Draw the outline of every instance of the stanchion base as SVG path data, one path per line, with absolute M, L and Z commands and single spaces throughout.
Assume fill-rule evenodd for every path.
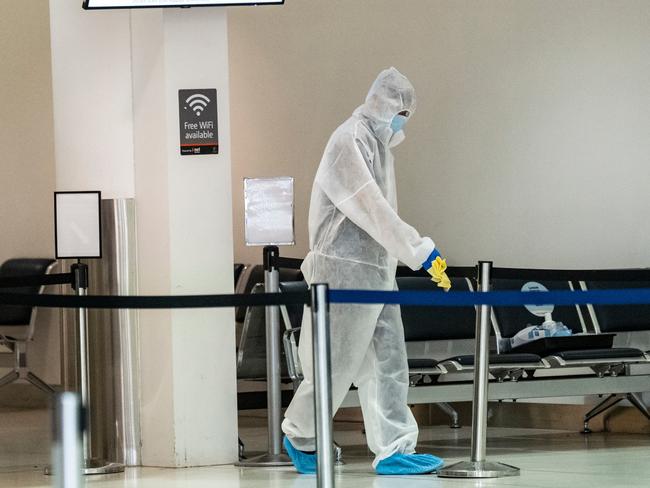
M 120 473 L 124 472 L 125 468 L 124 464 L 118 463 L 108 462 L 104 460 L 96 459 L 93 459 L 86 461 L 85 466 L 82 470 L 83 475 L 99 475 Z M 51 466 L 47 466 L 44 470 L 45 475 L 51 475 L 53 474 Z
M 276 455 L 268 453 L 249 459 L 241 460 L 234 465 L 238 467 L 277 467 L 292 466 L 293 464 L 287 455 L 283 453 Z
M 124 472 L 125 468 L 124 464 L 108 462 L 104 460 L 96 459 L 92 459 L 87 461 L 84 469 L 83 470 L 83 474 L 88 475 L 93 475 L 108 474 L 119 473 Z
M 485 461 L 481 462 L 463 461 L 441 469 L 437 473 L 438 477 L 451 478 L 495 478 L 513 476 L 517 476 L 521 473 L 519 468 L 502 463 Z

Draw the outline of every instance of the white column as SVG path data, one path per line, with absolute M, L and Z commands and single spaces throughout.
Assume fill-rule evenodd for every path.
M 88 12 L 81 9 L 79 2 L 50 1 L 51 18 L 57 189 L 101 189 L 106 197 L 136 197 L 139 294 L 173 294 L 232 293 L 233 289 L 233 262 L 227 30 L 225 9 L 211 8 Z M 231 463 L 237 459 L 237 429 L 234 312 L 230 309 L 141 311 L 140 318 L 142 460 L 144 465 L 183 466 Z M 178 89 L 216 88 L 218 96 L 220 155 L 179 156 Z
M 226 17 L 224 9 L 200 9 L 132 11 L 136 174 L 136 197 L 139 215 L 139 275 L 142 293 L 233 293 L 233 278 L 228 71 Z M 228 463 L 237 460 L 237 445 L 234 316 L 233 309 L 141 313 L 143 385 L 143 462 L 148 465 L 178 466 Z M 179 148 L 178 89 L 217 88 L 220 149 L 219 155 L 181 156 Z

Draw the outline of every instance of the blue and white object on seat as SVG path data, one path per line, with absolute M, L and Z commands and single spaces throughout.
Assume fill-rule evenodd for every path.
M 510 339 L 511 348 L 515 348 L 522 345 L 536 340 L 541 338 L 550 337 L 572 336 L 572 332 L 569 328 L 560 322 L 552 322 L 540 325 L 527 327 L 518 332 L 515 336 Z
M 572 330 L 561 322 L 553 321 L 552 314 L 554 310 L 554 305 L 549 304 L 547 305 L 526 305 L 525 308 L 532 314 L 536 316 L 545 318 L 544 322 L 540 325 L 531 325 L 517 332 L 510 340 L 510 347 L 514 348 L 541 338 L 552 337 L 572 336 Z M 542 284 L 537 282 L 529 282 L 522 285 L 521 292 L 548 292 L 548 288 Z
M 396 453 L 389 457 L 380 461 L 374 469 L 380 475 L 410 475 L 429 474 L 434 472 L 441 468 L 445 463 L 442 459 L 429 454 L 406 454 Z

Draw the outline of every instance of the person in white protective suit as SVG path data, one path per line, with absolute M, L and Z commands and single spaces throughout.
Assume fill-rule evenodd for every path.
M 313 184 L 309 214 L 310 250 L 301 268 L 308 283 L 328 283 L 332 289 L 359 289 L 394 290 L 397 262 L 401 261 L 414 270 L 430 264 L 439 254 L 432 239 L 423 236 L 398 217 L 394 160 L 390 149 L 404 140 L 403 125 L 414 112 L 416 103 L 413 85 L 396 68 L 381 71 L 371 88 L 364 103 L 332 135 L 326 147 Z M 404 335 L 399 305 L 372 305 L 333 304 L 330 313 L 331 336 L 332 400 L 336 412 L 353 382 L 358 388 L 368 444 L 375 456 L 373 466 L 378 474 L 418 474 L 434 472 L 444 461 L 432 455 L 414 454 L 418 435 L 418 426 L 407 404 L 408 369 Z M 316 469 L 310 313 L 305 313 L 299 349 L 304 378 L 286 412 L 282 427 L 285 434 L 284 445 L 299 473 L 314 473 Z

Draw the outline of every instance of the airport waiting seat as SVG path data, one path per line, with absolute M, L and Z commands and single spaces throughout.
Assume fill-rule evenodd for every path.
M 498 326 L 497 334 L 502 337 L 511 338 L 519 331 L 532 323 L 537 324 L 544 320 L 532 314 L 523 306 L 520 307 L 494 307 L 494 313 Z M 564 324 L 571 330 L 573 334 L 586 333 L 587 329 L 582 312 L 577 306 L 556 306 L 552 314 L 553 319 Z M 531 280 L 499 279 L 493 279 L 492 284 L 492 291 L 518 291 Z M 568 281 L 538 281 L 551 291 L 570 291 L 572 288 Z
M 48 394 L 52 394 L 56 391 L 43 380 L 30 371 L 27 359 L 27 344 L 33 340 L 37 315 L 37 307 L 0 305 L 0 343 L 11 349 L 15 359 L 13 369 L 0 379 L 0 387 L 4 386 L 17 381 L 26 381 Z M 0 277 L 10 277 L 44 275 L 50 273 L 56 264 L 53 259 L 23 258 L 6 260 L 0 267 Z M 12 293 L 35 294 L 43 292 L 44 286 L 27 286 L 23 287 L 5 288 L 0 289 L 1 293 Z
M 235 294 L 250 294 L 256 285 L 261 284 L 263 291 L 264 275 L 264 270 L 262 265 L 242 265 L 243 267 L 240 271 L 235 287 Z M 244 324 L 248 310 L 246 306 L 235 307 L 235 320 L 236 342 L 239 350 L 242 343 L 242 337 L 244 333 Z M 280 269 L 280 279 L 286 281 L 302 280 L 302 275 L 299 270 L 285 269 Z M 235 274 L 238 270 L 235 266 Z M 247 356 L 250 354 L 246 352 Z
M 262 266 L 247 265 L 243 264 L 241 265 L 235 264 L 234 267 L 234 293 L 239 294 L 250 293 L 254 285 L 263 281 L 263 271 Z M 235 307 L 235 325 L 236 343 L 238 349 L 240 343 L 246 311 L 246 306 Z
M 289 376 L 294 384 L 294 390 L 299 385 L 303 378 L 302 369 L 298 353 L 298 345 L 303 317 L 305 307 L 300 305 L 286 305 L 280 307 L 282 320 L 285 328 L 283 335 L 283 345 L 284 353 L 287 363 L 287 368 Z M 280 282 L 280 291 L 283 293 L 299 293 L 308 291 L 308 284 L 304 281 L 295 281 L 291 282 Z
M 599 378 L 626 374 L 631 365 L 648 363 L 648 355 L 639 349 L 631 347 L 611 347 L 611 333 L 634 330 L 650 330 L 650 305 L 633 311 L 628 307 L 602 307 L 600 311 L 590 306 L 590 312 L 594 315 L 595 333 L 591 333 L 586 324 L 584 307 L 570 306 L 555 307 L 553 319 L 562 322 L 570 328 L 575 335 L 557 342 L 566 342 L 560 350 L 550 349 L 537 352 L 510 350 L 504 346 L 506 340 L 531 323 L 541 323 L 542 319 L 531 314 L 523 307 L 494 307 L 492 315 L 493 332 L 496 336 L 497 350 L 489 355 L 489 373 L 501 383 L 508 379 L 516 382 L 526 374 L 527 378 L 532 379 L 536 371 L 543 370 L 547 378 L 562 381 L 562 369 L 588 367 Z M 453 336 L 438 335 L 440 339 L 453 339 L 474 338 L 474 308 L 468 308 L 466 315 L 461 321 L 458 309 L 448 309 L 444 307 L 402 307 L 405 330 L 411 337 L 418 337 L 411 332 L 429 328 L 433 331 L 440 329 L 443 320 L 449 322 L 442 328 L 452 331 Z M 585 416 L 585 431 L 588 431 L 587 423 L 589 419 L 626 398 L 646 416 L 650 415 L 639 394 L 633 392 L 612 395 Z M 461 355 L 437 361 L 436 365 L 443 375 L 474 371 L 474 355 Z M 493 280 L 492 285 L 493 290 L 519 290 L 527 281 L 519 280 Z M 426 286 L 435 289 L 426 278 L 407 278 L 412 282 L 409 286 L 397 279 L 401 289 L 421 289 Z M 541 282 L 550 290 L 570 290 L 575 288 L 573 284 L 566 282 Z M 454 290 L 464 290 L 462 283 L 453 283 Z M 610 284 L 600 284 L 599 288 L 615 288 Z M 455 314 L 459 319 L 454 321 L 449 318 Z M 648 283 L 637 285 L 641 287 L 650 287 Z M 638 315 L 645 315 L 646 320 L 640 319 Z M 512 389 L 514 399 L 517 395 L 516 390 Z M 629 282 L 618 287 L 629 287 Z M 603 317 L 599 327 L 598 317 Z M 640 382 L 646 381 L 639 377 Z
M 595 331 L 599 333 L 618 332 L 644 332 L 650 330 L 650 304 L 645 305 L 608 305 L 588 306 L 589 313 L 593 323 Z M 627 282 L 615 281 L 617 282 L 605 281 L 597 282 L 583 282 L 580 284 L 582 289 L 596 290 L 615 289 L 650 288 L 650 282 L 641 281 Z
M 241 271 L 240 275 L 235 288 L 235 294 L 250 294 L 255 285 L 264 282 L 264 271 L 262 265 L 246 265 Z M 243 306 L 235 308 L 235 318 L 236 322 L 243 322 L 247 311 L 247 307 Z
M 234 263 L 234 283 L 235 289 L 236 289 L 239 279 L 245 267 L 245 265 L 240 263 Z
M 474 306 L 462 307 L 445 307 L 435 306 L 427 307 L 401 306 L 406 342 L 430 341 L 471 340 L 475 339 L 476 319 L 476 312 Z M 499 381 L 519 379 L 525 370 L 531 370 L 548 367 L 539 356 L 532 354 L 523 354 L 495 353 L 490 355 L 490 373 Z M 436 365 L 437 375 L 460 373 L 472 373 L 474 369 L 474 354 L 469 354 L 440 358 L 430 358 Z M 438 293 L 444 293 L 441 289 L 427 277 L 398 277 L 397 282 L 400 290 L 427 290 Z M 474 291 L 471 282 L 465 278 L 451 278 L 453 291 Z
M 245 314 L 241 334 L 238 345 L 237 365 L 238 379 L 266 380 L 266 318 L 265 307 L 245 307 Z M 280 270 L 280 277 L 287 281 L 283 283 L 302 283 L 302 276 L 299 270 L 288 270 Z M 255 294 L 265 292 L 263 283 L 255 283 L 248 292 Z M 281 357 L 282 373 L 283 378 L 289 378 L 285 359 Z M 257 271 L 253 271 L 246 279 L 250 282 L 260 277 Z M 261 277 L 263 282 L 263 271 L 261 266 L 258 267 L 262 270 Z M 280 340 L 282 335 L 280 330 Z M 244 288 L 248 287 L 248 283 Z
M 241 273 L 235 289 L 235 294 L 249 294 L 256 285 L 264 282 L 264 269 L 262 265 L 246 265 Z M 303 279 L 302 274 L 300 270 L 288 269 L 283 268 L 279 270 L 279 280 L 282 282 L 295 281 L 299 281 Z M 243 322 L 247 311 L 247 306 L 236 307 L 235 314 L 235 318 L 236 322 Z
M 474 338 L 476 313 L 473 306 L 461 307 L 445 307 L 411 306 L 402 305 L 401 310 L 402 320 L 404 324 L 405 342 L 440 340 L 448 340 Z M 444 293 L 432 280 L 426 277 L 399 277 L 395 280 L 400 291 L 428 291 Z M 452 290 L 457 291 L 471 291 L 471 283 L 466 278 L 451 278 Z
M 599 376 L 619 374 L 628 364 L 648 361 L 646 356 L 641 350 L 630 348 L 612 348 L 613 334 L 589 333 L 582 307 L 574 306 L 556 306 L 552 314 L 554 320 L 561 322 L 572 330 L 573 336 L 556 340 L 557 349 L 548 348 L 540 353 L 550 368 L 566 368 L 587 367 L 591 369 Z M 542 319 L 531 314 L 526 308 L 522 307 L 494 307 L 493 324 L 499 338 L 509 338 L 531 323 L 541 324 Z M 520 290 L 527 280 L 497 279 L 492 282 L 493 290 Z M 538 281 L 550 290 L 566 291 L 575 289 L 574 284 L 564 281 Z
M 249 307 L 247 310 L 238 349 L 237 360 L 237 378 L 251 380 L 266 380 L 266 318 L 265 307 Z M 251 294 L 264 293 L 264 284 L 257 284 L 251 290 Z M 281 361 L 281 368 L 282 376 L 286 378 L 288 374 L 286 365 L 286 361 L 282 356 Z M 282 332 L 280 331 L 280 339 Z
M 521 330 L 533 324 L 539 324 L 543 319 L 532 314 L 524 307 L 493 307 L 491 321 L 497 340 L 497 349 L 503 356 L 512 358 L 513 362 L 502 369 L 498 374 L 500 381 L 503 375 L 512 379 L 520 379 L 525 372 L 531 378 L 537 370 L 550 368 L 551 366 L 545 358 L 547 353 L 556 351 L 541 351 L 534 353 L 524 350 L 517 350 L 511 351 L 509 340 Z M 581 309 L 574 306 L 556 306 L 553 312 L 553 319 L 563 323 L 575 334 L 583 334 L 587 332 Z M 505 279 L 494 279 L 491 283 L 491 289 L 496 291 L 501 290 L 519 291 L 529 280 Z M 572 289 L 568 281 L 545 281 L 541 283 L 549 290 L 568 291 Z M 496 359 L 491 358 L 491 362 Z
M 475 329 L 475 307 L 443 307 L 401 306 L 401 312 L 404 329 L 405 341 L 409 343 L 470 339 L 474 337 Z M 437 376 L 448 372 L 441 364 L 445 358 L 419 358 L 409 358 L 409 369 L 412 374 L 411 383 L 413 387 L 421 382 L 428 383 L 436 380 Z M 441 289 L 427 277 L 397 277 L 396 281 L 399 291 L 427 291 L 443 293 Z M 466 278 L 451 278 L 452 287 L 453 291 L 470 291 L 472 286 Z
M 589 305 L 588 310 L 594 329 L 596 333 L 623 333 L 646 332 L 650 331 L 650 305 Z M 644 401 L 640 392 L 626 392 L 628 393 L 610 395 L 584 415 L 584 433 L 591 432 L 588 424 L 591 419 L 609 410 L 626 399 L 643 414 L 646 418 L 650 419 L 650 410 Z M 599 290 L 633 288 L 650 288 L 650 282 L 640 281 L 629 282 L 617 281 L 599 281 L 597 282 L 581 282 L 580 287 L 584 290 Z M 626 351 L 630 359 L 630 363 L 626 363 L 622 369 L 619 368 L 618 374 L 628 375 L 630 371 L 630 364 L 646 362 L 649 358 L 648 353 L 636 348 L 618 347 L 613 351 Z

